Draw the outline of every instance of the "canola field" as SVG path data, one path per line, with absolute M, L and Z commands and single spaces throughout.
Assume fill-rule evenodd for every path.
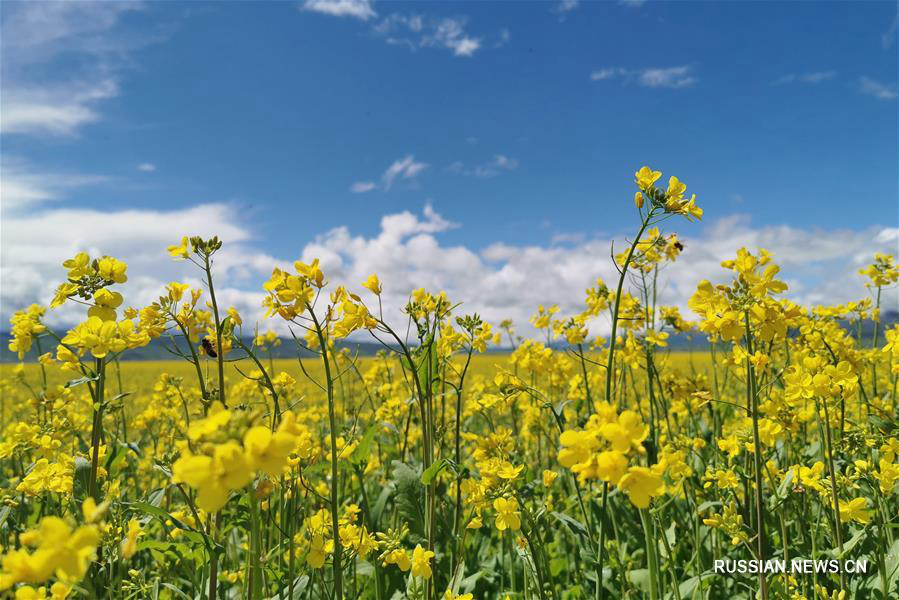
M 876 255 L 861 272 L 871 296 L 838 306 L 800 306 L 790 301 L 776 259 L 762 248 L 743 249 L 721 265 L 722 285 L 699 280 L 686 310 L 656 303 L 666 264 L 679 259 L 678 222 L 704 216 L 683 182 L 645 167 L 635 173 L 634 231 L 614 258 L 621 276 L 586 289 L 580 313 L 562 315 L 555 306 L 535 307 L 532 338 L 515 334 L 528 324 L 488 323 L 439 290 L 412 289 L 402 315 L 381 311 L 380 294 L 390 281 L 332 282 L 317 261 L 301 262 L 263 282 L 267 323 L 247 323 L 237 311 L 216 302 L 216 253 L 228 240 L 184 238 L 167 249 L 170 259 L 189 261 L 205 286 L 172 282 L 147 307 L 128 304 L 128 265 L 113 257 L 78 254 L 61 264 L 56 295 L 13 315 L 11 351 L 37 352 L 39 362 L 0 367 L 0 541 L 0 598 L 488 600 L 666 599 L 780 598 L 799 599 L 899 598 L 899 438 L 896 395 L 899 372 L 899 326 L 880 325 L 881 295 L 899 281 L 893 256 Z M 798 560 L 822 564 L 865 563 L 864 573 L 840 568 L 719 572 L 716 563 L 766 565 Z M 66 302 L 83 304 L 83 322 L 58 332 L 44 323 L 48 313 Z M 152 363 L 119 360 L 150 341 L 166 344 L 179 360 Z M 379 340 L 385 349 L 376 357 L 354 357 L 339 340 Z M 688 334 L 703 342 L 690 352 L 670 350 L 670 336 Z M 295 345 L 297 360 L 270 359 L 272 345 Z

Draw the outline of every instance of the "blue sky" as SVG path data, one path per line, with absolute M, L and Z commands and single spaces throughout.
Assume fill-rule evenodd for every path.
M 893 2 L 548 2 L 404 3 L 315 0 L 272 3 L 3 3 L 2 133 L 4 232 L 51 217 L 119 214 L 122 220 L 182 215 L 196 206 L 214 206 L 250 254 L 277 259 L 297 259 L 319 240 L 342 258 L 336 268 L 355 274 L 353 251 L 326 236 L 337 227 L 370 242 L 384 233 L 383 216 L 412 212 L 417 224 L 400 237 L 428 236 L 442 249 L 462 248 L 498 274 L 513 258 L 501 248 L 583 251 L 590 243 L 624 235 L 634 226 L 632 172 L 645 163 L 685 180 L 706 211 L 705 224 L 676 226 L 701 243 L 733 237 L 728 227 L 778 241 L 788 226 L 811 238 L 849 236 L 895 249 L 897 219 L 897 4 Z M 43 290 L 44 265 L 28 273 L 13 271 L 14 241 L 4 243 L 5 305 Z M 797 279 L 808 291 L 825 285 L 831 265 L 808 259 Z M 104 253 L 104 231 L 61 235 L 60 253 L 94 239 Z M 234 274 L 235 291 L 258 288 L 255 274 Z M 421 213 L 430 204 L 437 218 Z

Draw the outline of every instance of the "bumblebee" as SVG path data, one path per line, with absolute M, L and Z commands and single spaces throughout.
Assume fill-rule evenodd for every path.
M 201 344 L 202 348 L 207 355 L 211 357 L 217 357 L 218 355 L 216 346 L 215 342 L 207 338 L 203 338 Z

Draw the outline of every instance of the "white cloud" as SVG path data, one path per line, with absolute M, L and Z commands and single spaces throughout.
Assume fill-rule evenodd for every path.
M 774 85 L 782 85 L 796 83 L 815 84 L 834 79 L 838 74 L 834 71 L 821 71 L 819 72 L 812 72 L 800 74 L 788 74 L 781 77 L 774 81 Z
M 407 212 L 383 218 L 381 233 L 371 238 L 352 235 L 347 228 L 338 228 L 321 236 L 303 250 L 304 261 L 320 256 L 333 281 L 354 286 L 376 271 L 384 285 L 384 306 L 395 316 L 412 288 L 424 286 L 435 290 L 445 290 L 453 301 L 463 301 L 462 312 L 477 312 L 493 322 L 512 317 L 523 331 L 537 304 L 557 303 L 568 314 L 581 310 L 585 288 L 592 286 L 598 276 L 613 283 L 617 273 L 608 258 L 611 239 L 587 239 L 577 234 L 559 234 L 549 246 L 523 246 L 495 243 L 480 251 L 463 246 L 444 246 L 436 235 L 447 227 L 431 209 L 421 218 Z M 862 231 L 840 230 L 828 231 L 781 226 L 754 228 L 746 217 L 736 216 L 714 222 L 701 236 L 682 236 L 685 249 L 681 258 L 662 273 L 661 302 L 684 307 L 700 279 L 722 281 L 729 276 L 720 266 L 720 261 L 733 256 L 740 247 L 771 249 L 792 289 L 787 296 L 801 302 L 834 303 L 864 296 L 866 292 L 857 271 L 878 250 L 895 250 L 897 231 L 880 227 Z
M 647 0 L 619 0 L 619 3 L 622 5 L 633 8 L 638 8 L 645 4 Z
M 881 40 L 883 48 L 886 50 L 890 49 L 895 41 L 897 32 L 899 29 L 899 5 L 897 5 L 897 14 L 887 31 L 882 36 Z
M 109 180 L 107 176 L 72 173 L 52 173 L 35 167 L 20 158 L 12 156 L 4 156 L 0 170 L 0 204 L 4 217 L 9 213 L 32 207 L 44 202 L 61 198 L 72 189 L 100 184 Z
M 466 18 L 432 18 L 419 15 L 406 15 L 395 13 L 383 19 L 373 27 L 374 33 L 382 37 L 390 44 L 404 45 L 412 49 L 432 47 L 450 49 L 455 56 L 469 57 L 482 47 L 482 39 L 473 37 L 465 32 Z M 508 35 L 504 41 L 501 33 L 501 42 L 507 41 Z
M 658 88 L 662 87 L 675 89 L 689 87 L 699 80 L 692 74 L 692 69 L 688 64 L 674 67 L 659 68 L 630 69 L 609 67 L 595 70 L 591 72 L 590 77 L 591 81 L 600 81 L 621 78 L 625 85 L 634 82 L 644 87 Z
M 580 4 L 580 0 L 562 0 L 554 5 L 552 11 L 557 14 L 560 22 L 564 22 L 569 14 L 576 10 Z
M 358 181 L 351 185 L 351 191 L 355 193 L 366 193 L 379 188 L 385 191 L 389 191 L 397 179 L 414 179 L 429 166 L 425 163 L 416 161 L 412 154 L 396 160 L 385 170 L 381 177 L 380 185 L 372 181 Z
M 507 28 L 502 28 L 499 34 L 499 39 L 494 43 L 493 47 L 498 48 L 503 46 L 507 44 L 511 41 L 511 31 Z
M 124 14 L 142 8 L 139 2 L 33 2 L 6 4 L 0 34 L 2 42 L 2 59 L 0 69 L 5 90 L 0 101 L 0 132 L 7 134 L 48 135 L 62 136 L 75 134 L 80 127 L 100 119 L 99 105 L 119 94 L 119 74 L 131 50 L 144 44 L 149 40 L 133 34 L 120 35 L 115 31 Z
M 246 245 L 252 236 L 250 230 L 238 224 L 242 222 L 238 208 L 225 204 L 205 204 L 179 210 L 127 210 L 115 211 L 78 208 L 48 210 L 4 217 L 0 273 L 3 283 L 0 294 L 4 320 L 15 309 L 36 302 L 46 304 L 52 296 L 54 287 L 65 279 L 65 271 L 60 263 L 80 251 L 87 251 L 93 256 L 110 255 L 127 261 L 129 279 L 122 289 L 127 305 L 138 306 L 151 302 L 162 293 L 165 284 L 172 280 L 187 281 L 199 286 L 198 273 L 189 263 L 172 261 L 167 255 L 166 247 L 180 240 L 181 235 L 218 236 L 227 243 L 216 259 L 216 269 L 221 277 L 219 294 L 225 303 L 233 304 L 255 318 L 260 316 L 261 284 L 277 263 L 275 259 Z M 51 323 L 69 323 L 83 317 L 83 307 L 68 305 L 57 311 L 51 311 Z
M 603 69 L 595 70 L 590 74 L 590 79 L 594 81 L 598 81 L 608 79 L 615 77 L 618 73 L 617 69 L 609 68 L 605 68 Z
M 302 10 L 316 12 L 337 17 L 353 17 L 364 21 L 377 16 L 372 6 L 373 2 L 369 0 L 305 0 Z
M 689 65 L 675 67 L 646 69 L 638 74 L 637 79 L 640 84 L 647 87 L 661 87 L 676 88 L 685 87 L 691 85 L 696 81 L 695 77 L 691 76 Z
M 138 165 L 137 168 L 138 171 L 150 173 L 151 172 L 155 172 L 157 167 L 154 163 L 145 162 Z
M 869 95 L 882 100 L 895 100 L 897 97 L 897 90 L 895 84 L 882 83 L 868 77 L 861 77 L 859 84 L 859 91 L 864 94 Z
M 224 304 L 238 307 L 249 330 L 261 316 L 261 286 L 275 265 L 289 268 L 293 260 L 320 258 L 331 285 L 343 284 L 372 300 L 359 286 L 371 273 L 377 273 L 384 285 L 383 304 L 389 322 L 402 323 L 400 311 L 412 289 L 423 286 L 431 290 L 445 290 L 452 300 L 463 302 L 460 313 L 477 312 L 493 323 L 512 317 L 522 334 L 528 332 L 527 320 L 539 304 L 558 303 L 564 315 L 582 310 L 584 291 L 599 277 L 612 284 L 617 273 L 609 258 L 610 239 L 587 238 L 577 234 L 560 234 L 551 244 L 524 246 L 497 242 L 482 249 L 441 243 L 440 235 L 456 226 L 427 205 L 419 216 L 408 211 L 383 216 L 378 233 L 369 238 L 339 226 L 314 238 L 293 256 L 277 258 L 263 251 L 237 208 L 227 204 L 209 204 L 171 211 L 142 210 L 104 211 L 85 209 L 51 210 L 5 220 L 0 257 L 3 285 L 0 292 L 5 318 L 17 307 L 50 300 L 54 285 L 65 275 L 60 263 L 80 250 L 116 256 L 129 263 L 129 282 L 121 287 L 128 305 L 142 305 L 155 299 L 168 281 L 179 280 L 199 285 L 196 271 L 187 263 L 168 260 L 165 248 L 184 235 L 218 236 L 226 243 L 216 259 L 217 293 Z M 791 289 L 786 296 L 804 303 L 837 303 L 862 297 L 867 293 L 857 272 L 878 251 L 896 251 L 899 228 L 872 227 L 863 231 L 806 229 L 788 226 L 753 227 L 746 217 L 734 216 L 709 224 L 701 235 L 689 235 L 694 226 L 680 223 L 684 254 L 660 275 L 660 303 L 684 306 L 700 280 L 724 281 L 729 274 L 720 267 L 720 261 L 733 256 L 740 247 L 771 249 Z M 73 306 L 68 312 L 54 313 L 55 322 L 77 319 L 84 310 Z M 899 301 L 894 288 L 883 305 Z M 594 331 L 603 334 L 606 325 L 598 323 Z M 625 236 L 619 236 L 615 248 L 620 247 Z
M 99 120 L 100 116 L 95 107 L 100 101 L 114 97 L 118 94 L 118 87 L 114 81 L 107 80 L 85 84 L 77 83 L 73 84 L 53 85 L 42 88 L 27 87 L 21 88 L 13 87 L 2 100 L 3 109 L 0 118 L 0 132 L 7 134 L 33 134 L 72 135 L 82 126 Z
M 426 169 L 428 165 L 424 163 L 416 162 L 413 155 L 408 155 L 403 158 L 395 161 L 388 168 L 382 176 L 382 183 L 385 190 L 389 190 L 397 178 L 408 179 L 414 178 L 421 172 Z
M 468 167 L 461 161 L 455 161 L 446 168 L 450 173 L 456 173 L 468 176 L 482 178 L 488 178 L 497 176 L 503 171 L 510 171 L 515 170 L 518 166 L 518 160 L 502 154 L 496 154 L 491 160 L 473 167 Z

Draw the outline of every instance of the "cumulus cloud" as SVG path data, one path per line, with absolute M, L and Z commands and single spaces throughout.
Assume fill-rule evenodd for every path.
M 164 249 L 184 235 L 219 236 L 226 244 L 216 257 L 217 295 L 241 311 L 249 328 L 261 318 L 262 285 L 274 266 L 289 269 L 293 260 L 319 258 L 331 285 L 344 284 L 356 291 L 369 275 L 376 272 L 383 283 L 383 307 L 391 322 L 402 320 L 401 309 L 413 289 L 445 290 L 452 300 L 463 302 L 460 312 L 477 312 L 492 323 L 511 317 L 521 333 L 529 333 L 528 320 L 538 304 L 558 304 L 565 315 L 581 311 L 584 291 L 600 277 L 611 284 L 618 275 L 608 256 L 613 240 L 565 233 L 546 245 L 491 244 L 481 249 L 441 241 L 443 233 L 460 225 L 447 220 L 428 204 L 419 215 L 408 211 L 383 216 L 378 233 L 368 237 L 341 226 L 316 236 L 292 256 L 276 257 L 265 252 L 235 205 L 216 203 L 169 211 L 142 210 L 102 211 L 83 209 L 46 210 L 4 220 L 0 266 L 3 283 L 0 293 L 5 319 L 17 307 L 50 300 L 53 287 L 65 275 L 60 262 L 80 251 L 117 256 L 129 263 L 129 282 L 122 288 L 129 305 L 142 305 L 155 299 L 168 281 L 177 280 L 202 285 L 190 263 L 170 261 Z M 839 303 L 867 294 L 857 270 L 871 260 L 874 251 L 897 251 L 899 227 L 873 227 L 863 230 L 824 230 L 786 226 L 754 227 L 746 216 L 733 216 L 708 224 L 701 234 L 683 234 L 684 252 L 677 262 L 662 271 L 660 302 L 685 307 L 699 280 L 725 281 L 728 277 L 719 262 L 734 255 L 740 247 L 769 249 L 783 269 L 782 276 L 790 286 L 787 296 L 801 303 Z M 71 323 L 84 311 L 76 305 L 53 315 L 54 322 Z M 899 305 L 895 288 L 884 300 L 884 306 Z M 597 322 L 593 332 L 605 334 L 607 323 Z M 277 320 L 262 325 L 282 328 Z M 615 248 L 620 248 L 625 236 L 619 236 Z
M 2 45 L 0 75 L 4 83 L 4 92 L 0 101 L 0 133 L 12 134 L 66 136 L 75 134 L 80 127 L 100 119 L 99 107 L 103 101 L 118 96 L 120 74 L 130 51 L 148 42 L 145 38 L 131 34 L 122 35 L 116 29 L 125 14 L 142 8 L 139 2 L 23 2 L 6 4 L 0 34 Z M 60 77 L 59 69 L 66 74 Z
M 216 266 L 223 278 L 222 297 L 258 314 L 255 301 L 258 279 L 269 273 L 277 260 L 247 246 L 252 233 L 240 225 L 241 219 L 236 207 L 226 204 L 203 204 L 179 210 L 166 211 L 137 209 L 116 211 L 70 208 L 31 211 L 4 216 L 2 227 L 2 253 L 0 257 L 0 273 L 3 283 L 0 295 L 5 320 L 14 309 L 36 302 L 46 304 L 52 296 L 54 287 L 65 279 L 65 271 L 60 263 L 83 250 L 94 256 L 109 255 L 125 260 L 129 265 L 129 279 L 123 291 L 129 305 L 142 305 L 150 302 L 160 295 L 165 284 L 173 280 L 189 280 L 199 285 L 196 272 L 185 263 L 169 260 L 165 247 L 178 242 L 183 235 L 217 236 L 229 242 L 217 257 Z M 52 321 L 72 323 L 84 311 L 73 305 L 53 312 Z M 246 291 L 234 286 L 247 285 L 250 277 L 255 284 Z
M 626 84 L 635 83 L 644 87 L 657 88 L 661 87 L 675 89 L 689 87 L 699 80 L 693 74 L 692 67 L 688 65 L 683 65 L 674 67 L 658 68 L 629 69 L 617 67 L 610 67 L 593 70 L 590 75 L 591 81 L 599 81 L 615 79 L 620 79 Z
M 306 0 L 302 8 L 306 11 L 316 12 L 337 17 L 350 17 L 359 19 L 364 21 L 377 16 L 377 14 L 372 7 L 373 3 L 369 0 Z
M 511 317 L 525 333 L 528 320 L 538 304 L 559 304 L 564 314 L 581 311 L 585 288 L 592 286 L 598 276 L 612 283 L 618 274 L 609 259 L 610 239 L 589 239 L 577 234 L 556 237 L 553 244 L 523 246 L 497 242 L 479 250 L 460 245 L 443 245 L 438 234 L 451 226 L 429 207 L 422 218 L 407 212 L 383 218 L 379 235 L 369 238 L 353 234 L 345 227 L 326 232 L 303 249 L 304 260 L 320 257 L 333 281 L 357 285 L 375 271 L 384 285 L 384 307 L 396 316 L 413 287 L 446 290 L 451 299 L 463 302 L 463 312 L 477 312 L 493 323 Z M 686 248 L 681 258 L 662 273 L 660 301 L 686 309 L 686 302 L 700 280 L 724 281 L 729 275 L 719 266 L 722 260 L 733 257 L 741 246 L 754 250 L 763 247 L 773 252 L 791 289 L 786 295 L 801 303 L 834 303 L 862 297 L 867 293 L 856 271 L 872 258 L 874 251 L 896 251 L 896 228 L 877 227 L 862 231 L 805 229 L 787 226 L 753 227 L 747 216 L 735 216 L 714 222 L 701 235 L 681 237 Z M 603 332 L 605 324 L 597 323 L 598 332 Z

